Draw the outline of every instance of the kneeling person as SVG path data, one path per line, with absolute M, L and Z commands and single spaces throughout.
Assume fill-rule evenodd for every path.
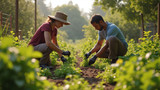
M 104 22 L 104 21 L 101 15 L 94 15 L 93 17 L 92 15 L 91 22 L 92 26 L 97 30 L 98 30 L 98 32 L 99 36 L 98 41 L 94 47 L 86 54 L 85 55 L 86 58 L 88 58 L 92 53 L 97 52 L 89 61 L 89 65 L 90 65 L 96 62 L 97 57 L 102 58 L 107 58 L 112 59 L 111 64 L 116 62 L 118 58 L 118 56 L 123 56 L 125 55 L 127 51 L 128 45 L 122 32 L 121 31 L 116 25 L 109 22 Z M 105 39 L 105 43 L 103 47 L 102 46 L 102 45 L 104 41 Z

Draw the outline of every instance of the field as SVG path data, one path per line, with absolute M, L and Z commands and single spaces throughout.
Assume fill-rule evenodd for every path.
M 28 90 L 26 89 L 37 90 L 78 90 L 125 90 L 156 90 L 160 89 L 160 42 L 157 35 L 153 36 L 150 36 L 150 32 L 145 32 L 144 38 L 139 38 L 140 42 L 136 43 L 133 39 L 127 42 L 129 45 L 127 55 L 119 57 L 118 61 L 114 64 L 110 64 L 111 59 L 98 58 L 93 66 L 88 66 L 88 60 L 84 58 L 84 54 L 88 52 L 95 44 L 96 40 L 88 39 L 82 40 L 83 43 L 78 44 L 74 45 L 59 41 L 59 45 L 63 50 L 67 50 L 71 51 L 71 56 L 67 57 L 67 62 L 63 64 L 58 57 L 57 53 L 53 52 L 50 55 L 52 63 L 52 67 L 50 69 L 48 68 L 42 69 L 39 67 L 38 60 L 32 58 L 37 58 L 43 55 L 39 52 L 33 51 L 33 47 L 27 47 L 28 39 L 20 40 L 12 35 L 5 37 L 1 37 L 0 40 L 0 90 L 9 90 L 13 89 L 14 90 L 21 89 Z

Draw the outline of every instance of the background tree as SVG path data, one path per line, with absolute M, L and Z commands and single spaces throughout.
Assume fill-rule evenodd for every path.
M 19 14 L 18 12 L 19 16 L 19 30 L 22 30 L 22 32 L 24 36 L 28 36 L 28 33 L 27 32 L 31 30 L 34 31 L 35 31 L 34 28 L 34 5 L 33 0 L 19 0 Z M 10 14 L 12 17 L 12 30 L 15 30 L 15 3 L 12 3 L 16 1 L 14 0 L 0 0 L 0 11 L 3 13 Z M 39 26 L 43 19 L 41 18 L 43 17 L 37 16 L 38 23 L 37 23 L 38 25 L 36 26 Z M 38 9 L 38 14 L 36 15 L 39 15 L 39 11 Z
M 82 26 L 87 24 L 87 23 L 86 19 L 82 16 L 81 17 L 81 13 L 78 6 L 77 5 L 73 5 L 72 2 L 69 2 L 69 4 L 56 7 L 57 8 L 54 8 L 52 15 L 54 15 L 56 11 L 61 11 L 67 14 L 68 16 L 68 21 L 72 24 L 67 26 L 66 26 L 60 29 L 63 31 L 66 31 L 67 35 L 68 33 L 68 38 L 73 40 L 74 41 L 80 39 L 82 39 L 84 37 L 84 33 L 82 31 Z
M 41 15 L 46 17 L 51 14 L 51 8 L 47 7 L 45 3 L 43 2 L 46 0 L 37 0 L 38 7 L 40 14 L 43 14 Z
M 95 14 L 99 14 L 103 16 L 105 16 L 106 12 L 104 10 L 103 11 L 101 6 L 98 6 L 92 5 L 92 8 L 90 13 L 89 14 L 90 17 Z
M 95 0 L 94 4 L 97 5 L 102 5 L 102 8 L 107 9 L 107 8 L 111 8 L 112 13 L 113 12 L 117 10 L 117 11 L 121 12 L 122 16 L 126 18 L 124 19 L 131 21 L 129 22 L 139 23 L 139 25 L 141 20 L 140 18 L 140 14 L 143 14 L 144 18 L 144 20 L 147 24 L 148 22 L 152 23 L 156 23 L 157 21 L 156 22 L 157 18 L 157 10 L 156 12 L 157 5 L 160 1 L 160 0 Z

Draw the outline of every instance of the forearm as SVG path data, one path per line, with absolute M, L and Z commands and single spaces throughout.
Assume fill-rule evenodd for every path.
M 101 46 L 102 45 L 96 44 L 92 50 L 91 49 L 91 53 L 98 52 L 100 50 Z
M 98 57 L 104 52 L 108 49 L 108 44 L 105 44 L 96 54 L 97 58 Z
M 62 56 L 62 52 L 63 52 L 58 46 L 50 42 L 47 46 L 54 51 L 56 51 L 60 57 Z

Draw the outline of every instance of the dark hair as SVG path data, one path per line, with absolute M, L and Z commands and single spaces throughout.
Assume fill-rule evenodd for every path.
M 95 23 L 93 22 L 100 23 L 98 22 L 102 20 L 104 23 L 104 21 L 101 15 L 93 15 L 90 22 L 91 24 Z

